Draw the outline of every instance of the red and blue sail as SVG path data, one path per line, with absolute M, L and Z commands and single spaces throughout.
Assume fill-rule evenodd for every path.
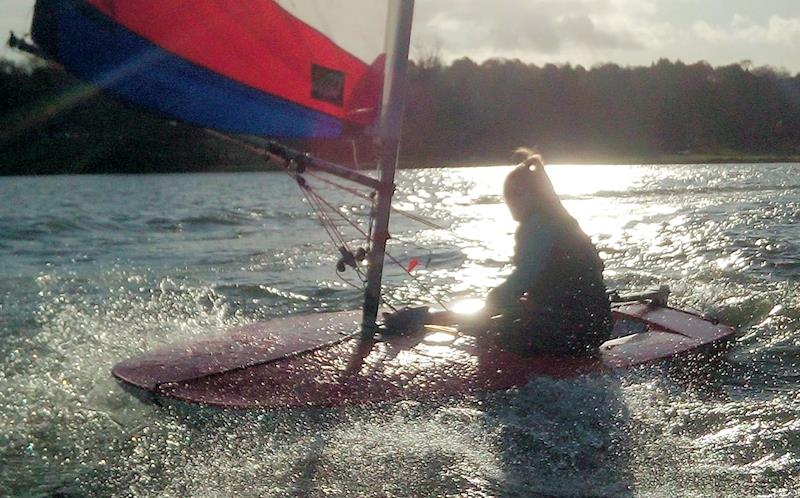
M 105 0 L 37 0 L 32 31 L 34 40 L 41 50 L 76 75 L 133 104 L 199 126 L 226 132 L 281 137 L 336 137 L 371 126 L 378 118 L 383 76 L 385 3 L 374 0 Z

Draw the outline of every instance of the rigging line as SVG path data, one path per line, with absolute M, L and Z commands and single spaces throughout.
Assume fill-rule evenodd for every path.
M 346 216 L 324 199 L 306 183 L 302 184 L 298 182 L 301 191 L 316 213 L 324 229 L 336 247 L 337 242 L 348 251 L 351 250 L 336 226 L 321 204 L 323 204 L 336 213 L 367 238 L 369 244 L 374 217 L 370 215 L 369 231 L 366 233 Z M 426 286 L 415 276 L 403 266 L 397 258 L 386 252 L 385 256 L 406 272 L 416 285 L 431 297 L 447 311 L 447 306 Z M 393 208 L 399 213 L 426 224 L 427 220 L 407 212 Z M 361 281 L 365 283 L 365 276 L 357 265 L 355 271 Z M 381 295 L 380 301 L 395 311 L 397 310 Z M 283 170 L 296 181 L 298 176 L 289 171 Z M 446 229 L 438 226 L 432 222 L 428 222 L 435 228 Z M 371 203 L 374 211 L 374 198 L 370 197 Z M 354 286 L 351 282 L 345 280 L 339 274 L 339 278 Z M 324 180 L 313 174 L 318 179 Z M 327 182 L 332 184 L 335 182 Z
M 344 247 L 349 251 L 347 244 L 335 225 L 323 208 L 320 202 L 321 198 L 304 180 L 301 176 L 286 169 L 282 170 L 295 181 L 302 194 L 312 208 L 324 230 L 325 230 L 330 240 L 333 244 L 336 251 L 340 248 L 336 246 Z M 363 284 L 365 279 L 360 269 L 356 267 L 356 272 Z M 338 276 L 343 280 L 342 276 Z M 349 281 L 345 281 L 352 285 Z
M 335 250 L 338 252 L 343 248 L 348 251 L 350 251 L 348 244 L 341 233 L 338 228 L 328 214 L 319 205 L 318 209 L 320 218 L 325 223 L 329 230 L 329 235 L 335 246 Z
M 351 251 L 343 237 L 320 203 L 320 201 L 325 201 L 321 197 L 306 184 L 300 187 L 302 192 L 311 205 L 328 235 L 336 250 L 339 250 L 339 247 L 344 247 L 347 251 Z M 355 272 L 362 284 L 366 283 L 366 277 L 357 264 L 354 268 Z M 338 272 L 336 273 L 344 280 Z
M 404 237 L 398 237 L 392 234 L 392 240 L 396 241 L 403 245 L 413 247 L 427 252 L 427 258 L 432 259 L 434 254 L 433 250 L 428 246 L 422 245 Z
M 364 291 L 364 287 L 363 286 L 359 286 L 347 279 L 341 274 L 343 273 L 336 271 L 337 278 L 346 284 L 358 290 L 363 292 Z
M 356 230 L 363 236 L 369 236 L 364 230 L 344 214 L 314 191 L 314 195 L 332 211 L 336 213 Z
M 341 212 L 334 207 L 307 185 L 303 185 L 301 189 L 306 197 L 316 208 L 315 210 L 320 218 L 324 217 L 331 226 L 330 231 L 323 222 L 323 226 L 333 241 L 334 236 L 330 233 L 332 231 L 337 234 L 342 246 L 349 250 L 347 244 L 330 219 L 328 214 L 319 203 L 323 203 L 331 210 L 335 212 L 357 230 L 363 234 L 368 236 L 363 231 Z M 416 277 L 407 270 L 397 258 L 386 252 L 384 255 L 401 268 L 411 277 L 415 284 L 431 297 L 446 310 L 449 308 L 426 286 Z M 344 278 L 338 270 L 336 273 L 338 278 L 347 284 L 359 290 L 365 290 Z M 354 269 L 363 285 L 365 282 L 365 276 L 360 268 L 357 265 Z M 383 294 L 379 299 L 384 305 L 397 312 L 397 308 L 387 301 Z M 372 223 L 372 216 L 370 220 Z
M 449 228 L 438 224 L 428 219 L 399 208 L 391 207 L 392 211 L 433 229 L 440 230 L 449 231 Z M 329 180 L 311 172 L 307 172 L 316 179 L 335 187 L 339 188 L 353 195 L 369 201 L 370 199 L 372 210 L 374 210 L 374 197 L 364 193 Z M 369 235 L 372 231 L 372 226 L 375 219 L 370 215 L 370 226 L 365 234 L 358 229 L 367 239 L 367 244 L 369 247 Z M 451 232 L 450 235 L 454 238 L 468 242 L 483 242 L 458 236 Z M 414 244 L 419 248 L 430 250 L 427 248 Z M 321 198 L 320 194 L 316 194 Z
M 368 242 L 374 220 L 373 216 L 369 216 L 370 222 L 369 232 L 365 233 L 347 217 L 323 198 L 306 183 L 297 182 L 298 187 L 313 209 L 332 243 L 336 246 L 337 241 L 349 251 L 348 245 L 328 214 L 323 207 L 323 203 L 353 226 L 357 230 L 367 237 Z M 416 284 L 420 288 L 437 302 L 443 309 L 448 310 L 447 306 L 435 294 L 416 277 L 404 267 L 400 261 L 389 253 L 385 251 L 385 256 L 406 272 Z M 344 278 L 337 270 L 337 277 L 348 285 L 362 291 L 365 289 Z M 386 296 L 382 293 L 379 301 L 396 312 L 397 308 L 386 300 Z M 354 269 L 363 285 L 367 279 L 362 271 L 357 265 Z M 288 176 L 297 180 L 299 175 L 294 174 L 290 171 L 284 170 Z M 374 210 L 374 198 L 371 198 L 372 207 Z
M 315 201 L 306 190 L 305 188 L 301 187 L 300 189 L 304 196 L 307 200 L 316 214 L 323 228 L 326 232 L 332 243 L 336 246 L 337 242 L 335 232 L 335 230 L 332 231 L 325 219 L 325 214 Z M 338 246 L 334 248 L 338 250 Z
M 353 226 L 356 230 L 367 238 L 368 249 L 370 249 L 370 235 L 373 225 L 374 217 L 370 214 L 369 231 L 365 233 L 347 217 L 325 200 L 308 185 L 300 183 L 298 179 L 302 177 L 286 168 L 290 162 L 284 158 L 270 152 L 264 148 L 251 145 L 224 134 L 206 129 L 207 133 L 237 144 L 257 154 L 283 163 L 285 168 L 281 168 L 288 176 L 296 181 L 303 195 L 312 207 L 330 240 L 336 245 L 338 239 L 342 246 L 349 250 L 343 236 L 338 232 L 338 228 L 333 222 L 322 206 L 323 203 Z M 326 179 L 318 175 L 308 172 L 317 179 L 355 195 L 371 201 L 371 211 L 374 211 L 375 197 Z M 403 269 L 421 289 L 432 297 L 447 311 L 446 305 L 412 274 L 392 255 L 386 252 L 385 256 Z M 407 211 L 392 207 L 391 209 L 401 215 L 435 229 L 447 230 L 447 228 Z M 381 294 L 380 301 L 394 311 L 398 310 L 392 305 Z M 359 287 L 346 280 L 337 272 L 338 278 L 359 290 Z M 356 266 L 356 273 L 364 283 L 363 272 Z
M 369 216 L 370 222 L 370 227 L 366 232 L 359 226 L 344 214 L 329 203 L 321 196 L 313 190 L 311 190 L 314 196 L 321 202 L 328 206 L 330 210 L 334 212 L 348 223 L 367 240 L 367 246 L 369 249 L 370 235 L 372 228 L 373 217 Z M 362 283 L 366 282 L 366 276 L 358 265 L 357 263 L 354 269 Z M 342 245 L 346 250 L 351 251 L 344 239 L 342 237 Z M 334 224 L 334 229 L 337 230 L 339 229 Z
M 331 230 L 335 233 L 337 242 L 346 249 L 350 250 L 346 241 L 338 226 L 331 217 L 328 211 L 325 210 L 324 200 L 317 193 L 312 190 L 309 190 L 309 194 L 315 201 L 317 209 L 321 215 L 326 221 Z
M 440 305 L 444 308 L 445 311 L 449 311 L 449 310 L 445 303 L 441 300 L 426 286 L 415 276 L 396 258 L 386 251 L 385 256 L 387 257 L 393 262 L 406 272 L 407 275 L 426 293 L 436 301 Z
M 340 189 L 360 198 L 369 200 L 368 199 L 372 198 L 372 195 L 363 192 L 351 187 L 333 181 L 324 177 L 316 172 L 307 170 L 306 173 L 318 180 Z
M 446 231 L 450 239 L 454 239 L 459 241 L 471 243 L 476 244 L 486 244 L 488 241 L 478 239 L 461 236 L 454 233 L 448 228 L 443 227 L 429 226 L 432 228 L 438 229 Z M 393 239 L 406 243 L 410 245 L 414 245 L 421 249 L 431 250 L 428 247 L 422 246 L 415 243 L 409 241 L 408 239 L 398 238 L 393 235 Z M 447 241 L 442 241 L 443 243 Z
M 332 222 L 319 201 L 318 196 L 304 185 L 301 188 L 312 209 L 327 232 L 332 241 L 335 243 L 341 238 L 340 234 L 334 229 L 336 228 Z
M 310 171 L 306 172 L 316 179 L 323 182 L 340 189 L 360 198 L 367 200 L 373 200 L 372 196 L 352 188 L 327 179 L 316 173 Z M 391 207 L 392 211 L 434 229 L 445 230 L 449 229 L 433 221 L 405 210 L 395 207 Z
M 442 230 L 448 230 L 449 228 L 438 224 L 421 216 L 412 213 L 408 211 L 393 207 L 392 210 L 397 213 L 410 219 L 418 222 L 429 227 L 430 228 Z
M 416 284 L 421 289 L 440 304 L 447 311 L 447 306 L 428 288 L 417 278 L 402 265 L 397 259 L 387 252 L 386 251 L 385 255 L 405 271 L 412 279 Z M 358 226 L 342 213 L 309 187 L 307 185 L 305 188 L 333 211 L 337 213 L 340 217 L 346 221 L 364 236 L 369 237 L 369 235 L 361 230 Z M 355 270 L 362 282 L 364 278 L 360 269 L 356 266 Z M 343 241 L 342 245 L 349 250 Z M 370 226 L 372 222 L 372 218 L 370 215 Z
M 387 301 L 382 295 L 380 299 L 381 303 L 382 303 L 388 307 L 393 311 L 396 312 L 398 311 L 397 308 Z
M 362 285 L 361 287 L 355 284 L 349 280 L 344 278 L 344 277 L 341 273 L 337 271 L 336 274 L 338 279 L 346 284 L 360 291 L 364 292 L 364 288 Z M 380 299 L 382 303 L 393 311 L 397 313 L 397 308 L 386 300 L 383 294 Z
M 318 204 L 317 212 L 320 217 L 324 217 L 327 221 L 329 228 L 330 226 L 329 236 L 334 243 L 334 245 L 338 244 L 337 250 L 342 247 L 349 252 L 353 253 L 347 242 L 339 231 L 337 227 L 330 218 L 327 212 Z M 357 263 L 353 268 L 359 279 L 362 283 L 366 282 L 366 277 Z M 325 201 L 317 193 L 310 189 L 308 192 L 316 201 Z M 334 241 L 331 232 L 335 233 L 338 237 Z M 360 228 L 354 225 L 356 229 L 360 231 Z M 333 209 L 335 211 L 344 218 L 345 217 Z
M 204 128 L 204 132 L 219 139 L 235 144 L 244 149 L 258 156 L 267 158 L 268 161 L 272 160 L 274 164 L 280 166 L 281 170 L 287 172 L 291 177 L 292 175 L 287 168 L 290 161 L 282 157 L 267 150 L 267 148 L 254 145 L 232 136 L 208 128 Z
M 324 203 L 331 210 L 336 213 L 346 221 L 352 225 L 357 231 L 369 239 L 369 235 L 363 231 L 360 227 L 331 205 L 328 202 L 312 189 L 308 188 L 308 192 L 318 201 Z M 338 230 L 338 228 L 330 218 L 326 212 L 320 208 L 320 210 L 327 218 L 332 230 L 336 232 L 339 237 L 340 245 L 348 251 L 351 251 L 346 241 Z M 366 276 L 357 264 L 354 269 L 360 280 L 364 283 L 366 280 Z
M 370 202 L 370 213 L 368 217 L 369 221 L 368 229 L 364 232 L 361 228 L 357 227 L 335 208 L 331 208 L 338 213 L 360 233 L 365 237 L 367 251 L 369 250 L 371 243 L 371 236 L 374 219 L 373 212 L 374 214 L 375 197 L 376 191 L 372 190 L 370 193 L 366 193 L 331 180 L 312 171 L 307 172 L 316 179 L 331 186 L 332 186 L 349 193 L 354 196 Z M 321 195 L 317 194 L 320 198 L 324 200 Z
M 300 189 L 314 210 L 332 242 L 337 250 L 343 246 L 347 251 L 351 251 L 346 241 L 333 221 L 328 213 L 323 207 L 323 203 L 353 226 L 359 232 L 369 240 L 369 236 L 363 232 L 363 230 L 352 222 L 333 206 L 328 202 L 306 183 L 298 184 Z M 363 284 L 366 280 L 366 277 L 361 269 L 357 265 L 353 268 Z M 294 176 L 290 172 L 290 176 Z
M 324 199 L 306 183 L 299 183 L 300 175 L 284 169 L 285 173 L 296 181 L 302 193 L 314 210 L 324 229 L 335 246 L 338 240 L 342 247 L 349 251 L 347 244 L 337 227 L 323 207 L 323 204 L 335 212 L 369 240 L 369 233 L 371 233 L 374 219 L 370 214 L 370 232 L 366 233 L 346 216 Z M 400 263 L 394 256 L 386 251 L 385 256 L 405 271 L 415 283 L 419 287 L 446 310 L 447 306 L 426 286 Z M 421 217 L 396 208 L 391 208 L 397 212 L 419 222 L 438 229 L 446 229 Z M 320 180 L 337 186 L 358 196 L 363 196 L 364 194 L 326 180 L 316 175 L 311 175 Z M 364 283 L 364 274 L 356 265 L 355 270 L 360 280 Z M 398 311 L 381 295 L 380 301 L 393 310 Z M 340 279 L 358 289 L 358 287 L 346 280 L 337 273 Z M 374 197 L 368 196 L 372 204 L 374 211 Z

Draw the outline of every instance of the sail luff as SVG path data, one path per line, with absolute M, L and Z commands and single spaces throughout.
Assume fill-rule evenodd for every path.
M 362 319 L 362 338 L 369 339 L 374 335 L 376 328 L 376 320 L 380 301 L 382 277 L 386 243 L 389 237 L 388 227 L 391 208 L 391 202 L 395 187 L 394 180 L 399 148 L 406 89 L 406 75 L 414 5 L 414 0 L 391 0 L 387 22 L 387 60 L 380 120 L 379 124 L 381 187 L 378 191 L 375 215 L 375 221 L 371 235 L 372 245 L 368 260 L 367 281 Z

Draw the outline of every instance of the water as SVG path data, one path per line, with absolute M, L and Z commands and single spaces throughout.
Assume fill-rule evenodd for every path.
M 668 283 L 674 304 L 712 313 L 738 328 L 736 343 L 727 358 L 701 386 L 688 387 L 661 367 L 569 380 L 536 379 L 520 390 L 435 403 L 403 402 L 380 407 L 248 413 L 143 405 L 119 388 L 109 375 L 110 365 L 157 345 L 212 333 L 224 327 L 294 313 L 357 308 L 361 292 L 335 276 L 336 251 L 291 179 L 282 173 L 0 178 L 0 496 L 798 496 L 800 468 L 800 169 L 793 165 L 631 166 L 551 166 L 550 175 L 564 202 L 602 251 L 609 286 L 635 290 Z M 435 221 L 443 230 L 394 214 L 390 252 L 404 265 L 418 258 L 415 282 L 394 266 L 387 267 L 387 299 L 396 305 L 483 295 L 509 271 L 514 226 L 499 195 L 506 168 L 487 168 L 401 171 L 396 206 Z M 364 222 L 369 202 L 316 182 L 322 195 L 349 217 Z M 348 241 L 358 246 L 360 234 L 340 221 Z

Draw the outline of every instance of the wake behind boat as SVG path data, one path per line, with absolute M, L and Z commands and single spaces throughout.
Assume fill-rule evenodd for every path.
M 112 373 L 126 385 L 154 395 L 195 403 L 237 408 L 265 408 L 289 406 L 325 406 L 453 395 L 505 389 L 523 384 L 536 375 L 567 377 L 616 368 L 626 368 L 698 350 L 729 338 L 734 330 L 669 306 L 654 296 L 614 307 L 615 335 L 593 358 L 522 357 L 442 324 L 423 324 L 401 335 L 383 334 L 377 319 L 387 241 L 401 126 L 413 0 L 353 0 L 345 6 L 319 0 L 300 2 L 262 0 L 235 4 L 221 0 L 197 0 L 183 4 L 151 0 L 131 4 L 120 0 L 38 0 L 33 27 L 35 50 L 126 102 L 222 133 L 299 138 L 332 138 L 356 135 L 377 140 L 378 177 L 330 163 L 275 143 L 249 146 L 285 167 L 314 208 L 341 253 L 338 272 L 353 271 L 363 284 L 364 305 L 361 311 L 292 316 L 237 328 L 220 337 L 156 351 L 116 365 Z M 307 180 L 310 173 L 336 176 L 371 191 L 364 197 L 373 203 L 363 248 L 356 248 L 341 236 L 329 217 L 340 214 L 315 193 Z

